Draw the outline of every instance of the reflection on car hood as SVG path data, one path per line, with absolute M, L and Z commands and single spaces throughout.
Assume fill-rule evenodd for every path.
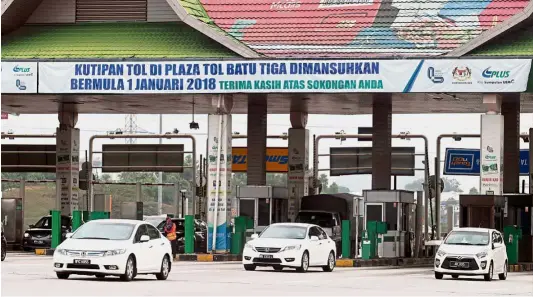
M 304 242 L 303 240 L 293 239 L 285 239 L 265 238 L 257 238 L 259 239 L 255 239 L 248 242 L 249 244 L 255 247 L 271 247 L 282 248 L 286 246 L 302 244 Z
M 97 251 L 104 251 L 118 249 L 123 249 L 128 247 L 130 240 L 109 240 L 87 239 L 77 239 L 69 238 L 57 247 L 61 249 L 74 250 Z
M 480 252 L 485 251 L 489 249 L 488 245 L 481 246 L 461 245 L 454 245 L 442 244 L 439 249 L 439 250 L 443 251 L 448 254 L 461 255 L 474 255 Z

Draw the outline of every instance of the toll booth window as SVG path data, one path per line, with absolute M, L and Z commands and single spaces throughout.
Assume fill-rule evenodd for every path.
M 398 220 L 398 205 L 394 203 L 386 203 L 385 212 L 386 210 L 386 215 L 385 215 L 387 227 L 388 230 L 398 230 L 398 224 L 397 226 Z
M 244 216 L 248 217 L 252 219 L 255 219 L 255 200 L 242 199 L 241 198 L 239 202 L 240 216 Z
M 270 203 L 267 203 L 267 199 L 258 199 L 258 226 L 266 226 L 270 225 Z
M 370 221 L 382 221 L 382 205 L 368 205 L 366 206 L 367 214 L 367 222 Z

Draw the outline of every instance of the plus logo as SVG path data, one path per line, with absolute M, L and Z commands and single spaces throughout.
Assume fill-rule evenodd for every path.
M 444 82 L 444 78 L 441 71 L 437 71 L 434 67 L 429 67 L 427 71 L 427 75 L 428 77 L 433 83 L 438 84 L 442 83 Z

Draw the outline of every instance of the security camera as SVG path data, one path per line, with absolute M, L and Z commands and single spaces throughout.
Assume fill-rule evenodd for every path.
M 191 121 L 190 125 L 189 123 L 190 129 L 193 129 L 198 130 L 199 129 L 199 125 L 198 123 L 193 121 L 192 123 Z

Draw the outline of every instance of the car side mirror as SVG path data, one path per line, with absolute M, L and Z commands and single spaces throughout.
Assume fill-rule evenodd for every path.
M 32 224 L 31 225 L 30 223 L 29 228 L 34 228 L 36 226 Z
M 316 236 L 311 236 L 310 240 L 313 241 L 317 241 L 320 239 Z
M 140 242 L 148 242 L 150 239 L 151 238 L 147 235 L 142 235 L 140 238 Z
M 65 238 L 67 239 L 72 237 L 73 233 L 69 233 L 71 232 L 67 233 L 66 232 Z
M 251 239 L 258 239 L 259 237 L 259 235 L 255 233 L 251 235 Z

